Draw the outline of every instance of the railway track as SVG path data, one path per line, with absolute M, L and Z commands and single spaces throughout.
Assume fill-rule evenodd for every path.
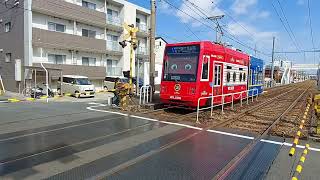
M 272 128 L 280 121 L 282 116 L 295 106 L 295 104 L 301 100 L 304 96 L 305 92 L 307 92 L 306 88 L 306 84 L 302 84 L 294 89 L 289 90 L 293 86 L 282 88 L 281 94 L 279 94 L 279 90 L 277 96 L 270 98 L 251 108 L 242 113 L 235 118 L 226 119 L 223 121 L 206 128 L 209 129 L 219 127 L 228 127 L 231 123 L 230 127 L 244 130 L 246 129 L 241 129 L 244 123 L 249 125 L 246 130 L 249 129 L 253 129 L 257 133 L 262 135 L 258 137 L 243 150 L 236 158 L 232 163 L 236 163 L 242 159 L 248 151 L 249 152 L 255 145 L 255 143 L 259 142 L 262 137 L 271 131 Z M 144 114 L 148 116 L 148 117 L 160 119 L 161 118 L 171 119 L 171 121 L 180 121 L 193 115 L 196 112 L 180 110 L 178 114 L 177 111 L 173 110 L 172 111 L 170 107 L 168 108 L 145 112 L 141 112 L 138 114 Z M 170 143 L 163 146 L 158 149 L 151 152 L 135 159 L 129 164 L 124 165 L 117 167 L 109 174 L 103 174 L 102 177 L 118 172 L 151 156 L 155 154 L 163 151 L 169 148 L 182 142 L 186 141 L 195 136 L 201 133 L 203 133 L 206 131 L 198 131 L 193 133 L 186 137 L 182 138 Z M 32 154 L 22 156 L 17 159 L 11 159 L 5 160 L 0 163 L 4 164 L 6 163 L 10 164 L 10 163 L 46 154 L 50 152 L 58 151 L 71 147 L 106 138 L 106 136 L 99 136 L 99 137 L 61 147 L 51 148 L 47 150 Z M 280 100 L 283 102 L 282 104 L 275 102 L 272 103 L 275 99 Z M 135 128 L 143 128 L 150 124 L 144 124 L 142 125 Z M 271 113 L 275 113 L 276 114 L 272 117 L 264 115 Z M 134 129 L 128 129 L 124 131 L 118 133 L 125 133 Z M 264 106 L 265 110 L 258 111 L 256 110 Z M 251 117 L 254 123 L 249 123 Z
M 282 117 L 291 111 L 302 99 L 306 94 L 312 85 L 310 82 L 307 87 L 303 86 L 298 87 L 292 91 L 285 96 L 281 96 L 277 97 L 277 101 L 275 101 L 263 107 L 265 108 L 259 111 L 257 107 L 255 111 L 247 111 L 240 117 L 235 120 L 229 120 L 220 124 L 220 125 L 225 125 L 228 127 L 243 130 L 251 130 L 260 134 L 250 143 L 236 156 L 212 179 L 226 179 L 229 174 L 233 171 L 248 154 L 260 141 L 264 137 L 269 134 L 272 129 L 281 121 Z

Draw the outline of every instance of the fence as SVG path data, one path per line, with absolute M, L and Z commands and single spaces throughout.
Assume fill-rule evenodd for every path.
M 221 106 L 221 110 L 222 114 L 224 110 L 224 105 L 232 103 L 231 104 L 232 111 L 234 108 L 234 101 L 236 100 L 240 100 L 241 106 L 242 108 L 243 102 L 241 101 L 245 98 L 243 98 L 243 94 L 246 93 L 246 95 L 245 99 L 247 99 L 247 104 L 249 104 L 249 92 L 253 91 L 252 92 L 251 95 L 252 103 L 254 100 L 254 96 L 256 97 L 256 101 L 257 100 L 259 93 L 258 89 L 251 89 L 251 90 L 241 91 L 241 92 L 225 94 L 213 96 L 213 92 L 211 96 L 206 97 L 202 97 L 198 98 L 197 109 L 196 123 L 199 123 L 199 112 L 202 110 L 211 109 L 211 118 L 213 114 L 213 108 L 216 107 Z M 200 101 L 205 99 L 211 99 L 211 105 L 208 107 L 200 108 Z M 220 97 L 221 97 L 221 103 L 219 104 L 214 105 L 214 99 Z M 225 102 L 225 98 L 231 96 L 231 101 L 229 102 Z M 235 98 L 235 95 L 238 95 L 238 98 Z
M 146 86 L 142 86 L 140 89 L 140 97 L 139 104 L 141 104 L 139 105 L 148 103 L 152 100 L 150 99 L 149 98 L 149 92 L 152 92 L 153 88 L 152 90 L 152 86 L 148 85 L 144 85 Z

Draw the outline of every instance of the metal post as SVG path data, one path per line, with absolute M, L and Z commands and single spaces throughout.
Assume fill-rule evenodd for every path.
M 249 91 L 247 91 L 247 106 L 249 103 Z
M 128 94 L 131 94 L 132 90 L 132 73 L 133 75 L 132 69 L 133 63 L 132 65 L 133 61 L 133 53 L 134 49 L 133 44 L 131 44 L 130 49 L 130 69 L 129 82 L 130 88 L 128 90 Z
M 154 83 L 155 65 L 155 55 L 154 51 L 155 47 L 155 31 L 156 25 L 156 0 L 151 0 L 151 19 L 150 36 L 150 66 L 149 68 L 150 78 L 149 82 L 151 87 L 154 87 Z M 153 90 L 150 94 L 150 101 L 152 101 L 153 93 L 154 93 Z
M 143 90 L 143 104 L 145 104 L 146 96 L 146 90 L 144 85 Z
M 146 103 L 150 102 L 149 101 L 149 87 L 147 85 L 146 90 Z
M 137 65 L 137 73 L 136 78 L 137 76 L 136 85 L 136 94 L 138 95 L 139 86 L 140 76 L 140 63 L 138 57 L 136 57 Z M 138 53 L 136 53 L 136 56 L 138 56 Z M 139 44 L 139 40 L 138 43 Z M 137 46 L 139 47 L 139 45 Z
M 42 68 L 45 70 L 46 74 L 46 90 L 47 88 L 46 97 L 47 95 L 46 100 L 48 104 L 48 89 L 49 91 L 48 84 L 49 86 L 48 81 L 48 72 L 46 68 L 44 67 L 42 63 L 41 64 Z
M 223 94 L 222 99 L 222 108 L 221 112 L 223 115 L 224 111 L 224 98 L 225 96 Z
M 242 99 L 243 99 L 242 96 L 243 92 L 242 91 L 240 95 L 241 103 L 241 108 L 243 106 Z
M 252 103 L 254 100 L 254 94 L 255 90 L 253 90 L 252 93 L 252 98 L 251 96 L 252 99 Z
M 36 98 L 36 87 L 37 81 L 36 80 L 37 76 L 36 73 L 37 75 L 37 70 L 35 68 L 34 72 L 35 70 L 35 77 L 34 75 L 35 79 L 34 82 L 35 86 L 34 84 L 35 91 L 34 94 L 34 98 Z
M 234 93 L 232 93 L 232 102 L 231 107 L 233 111 L 234 109 Z
M 63 95 L 62 88 L 63 76 L 62 69 L 60 72 L 60 95 L 61 97 Z
M 197 124 L 201 123 L 199 121 L 199 111 L 200 99 L 198 99 L 197 109 L 196 122 Z
M 213 101 L 214 97 L 212 93 L 211 102 L 211 118 L 213 115 Z
M 271 77 L 270 75 L 271 79 L 271 88 L 273 85 L 273 80 L 274 76 L 273 78 L 274 74 L 274 57 L 275 43 L 275 37 L 273 37 L 273 41 L 272 56 L 272 62 L 271 73 Z
M 213 104 L 214 100 L 213 102 L 214 94 L 214 89 L 213 91 L 214 87 L 214 77 L 212 77 L 212 81 L 211 84 L 212 82 L 211 87 L 212 85 L 211 90 L 211 118 L 213 114 Z

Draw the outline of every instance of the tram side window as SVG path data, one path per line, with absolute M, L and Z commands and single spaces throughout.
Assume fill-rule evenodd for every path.
M 204 80 L 209 80 L 209 59 L 206 55 L 203 59 L 202 70 L 202 75 L 201 79 Z
M 240 83 L 242 81 L 243 75 L 244 74 L 240 73 L 239 77 Z
M 214 85 L 216 86 L 220 86 L 221 84 L 221 66 L 219 65 L 215 65 L 215 70 Z
M 227 71 L 226 81 L 229 82 L 230 82 L 230 76 L 231 76 L 229 71 L 228 73 Z
M 243 80 L 245 83 L 246 79 L 246 73 L 243 73 Z
M 236 80 L 236 72 L 233 72 L 233 82 L 237 81 Z

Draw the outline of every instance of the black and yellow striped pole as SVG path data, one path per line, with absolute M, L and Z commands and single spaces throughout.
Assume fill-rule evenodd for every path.
M 303 165 L 306 159 L 306 155 L 308 154 L 308 151 L 310 147 L 309 144 L 306 144 L 305 147 L 305 149 L 304 149 L 299 161 L 297 166 L 296 167 L 295 171 L 292 177 L 292 180 L 298 180 L 298 177 L 301 173 L 303 169 Z
M 308 112 L 310 108 L 310 104 L 308 102 L 308 104 L 305 111 L 302 119 L 299 126 L 299 130 L 297 132 L 294 140 L 289 152 L 289 156 L 293 156 L 295 153 L 295 149 L 298 144 L 299 140 L 300 137 L 302 133 L 301 133 L 307 118 Z

